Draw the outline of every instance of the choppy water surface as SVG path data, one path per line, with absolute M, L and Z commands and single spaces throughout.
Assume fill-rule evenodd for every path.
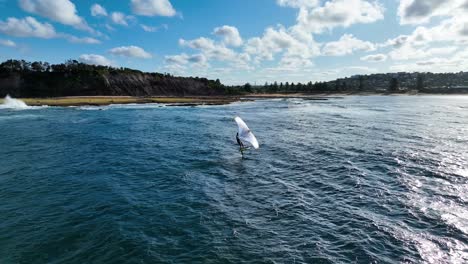
M 158 105 L 123 106 L 67 108 L 0 109 L 0 263 L 356 263 L 467 263 L 468 256 L 468 97 L 348 97 L 326 101 L 311 101 L 295 99 L 260 101 L 208 107 L 162 107 Z M 233 118 L 236 114 L 242 116 L 260 140 L 261 150 L 249 153 L 242 161 L 235 142 L 236 127 Z

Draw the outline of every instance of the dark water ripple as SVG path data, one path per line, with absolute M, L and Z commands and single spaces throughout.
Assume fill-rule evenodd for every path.
M 399 263 L 468 263 L 468 97 L 349 97 L 324 101 L 309 101 L 296 99 L 261 101 L 210 107 L 163 107 L 159 105 L 109 106 L 100 111 L 95 107 L 69 108 L 42 108 L 17 111 L 0 109 L 0 263 Z M 250 124 L 261 144 L 261 149 L 241 160 L 233 136 L 237 128 L 231 118 L 239 114 Z

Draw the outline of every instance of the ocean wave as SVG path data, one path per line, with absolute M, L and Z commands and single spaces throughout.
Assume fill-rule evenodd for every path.
M 39 106 L 29 106 L 23 101 L 22 100 L 13 98 L 8 95 L 4 98 L 4 100 L 2 104 L 0 104 L 0 109 L 13 110 L 22 110 L 41 109 L 49 107 L 47 105 Z

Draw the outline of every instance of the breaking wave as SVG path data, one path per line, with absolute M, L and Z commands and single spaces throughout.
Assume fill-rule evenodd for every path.
M 0 104 L 0 109 L 26 109 L 31 108 L 23 101 L 18 99 L 14 99 L 8 95 L 4 98 L 4 100 L 3 104 Z

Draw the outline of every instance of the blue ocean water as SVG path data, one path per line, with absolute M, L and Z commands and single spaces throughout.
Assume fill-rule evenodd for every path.
M 40 107 L 21 109 L 0 109 L 0 263 L 399 263 L 468 263 L 468 96 L 352 96 L 321 101 L 294 99 L 261 100 L 221 106 L 174 107 L 159 105 L 135 105 L 99 107 Z M 236 125 L 232 118 L 236 115 L 242 116 L 262 145 L 258 151 L 249 151 L 242 160 L 235 141 Z

